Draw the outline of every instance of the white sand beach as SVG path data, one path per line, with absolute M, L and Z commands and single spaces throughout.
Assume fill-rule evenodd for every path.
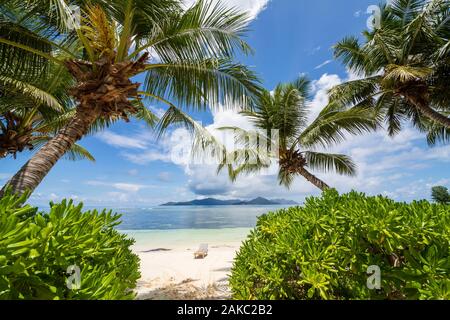
M 136 240 L 133 250 L 138 254 L 141 260 L 141 278 L 137 287 L 138 299 L 225 299 L 229 297 L 228 278 L 234 257 L 242 242 L 250 230 L 246 228 L 234 228 L 232 229 L 178 230 L 156 231 L 151 230 L 145 231 L 131 231 L 125 232 Z M 208 255 L 203 259 L 194 259 L 194 253 L 202 243 L 208 244 Z

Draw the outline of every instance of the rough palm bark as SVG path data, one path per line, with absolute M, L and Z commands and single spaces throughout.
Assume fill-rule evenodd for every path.
M 308 181 L 314 185 L 321 190 L 324 191 L 331 188 L 325 183 L 325 182 L 315 176 L 305 169 L 305 168 L 302 167 L 297 170 L 298 174 L 299 174 L 305 178 Z

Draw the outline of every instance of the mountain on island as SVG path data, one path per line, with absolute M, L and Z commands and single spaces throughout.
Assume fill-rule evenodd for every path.
M 241 200 L 235 199 L 237 200 L 221 200 L 213 198 L 209 198 L 184 202 L 170 202 L 162 204 L 161 206 L 210 206 L 233 205 L 297 205 L 298 203 L 292 200 L 278 199 L 269 200 L 269 199 L 259 197 L 252 200 L 247 201 Z

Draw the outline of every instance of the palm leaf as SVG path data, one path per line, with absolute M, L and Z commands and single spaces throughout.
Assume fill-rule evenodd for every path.
M 173 101 L 181 106 L 193 106 L 204 110 L 208 106 L 216 107 L 219 103 L 229 107 L 236 104 L 243 106 L 249 105 L 259 91 L 258 82 L 256 75 L 244 66 L 238 63 L 234 63 L 226 59 L 208 59 L 201 61 L 183 61 L 151 65 L 146 69 L 148 70 L 145 82 L 145 92 Z
M 16 90 L 21 94 L 29 97 L 33 99 L 36 103 L 44 104 L 49 107 L 55 110 L 60 111 L 64 109 L 64 108 L 56 98 L 52 94 L 45 90 L 43 90 L 31 84 L 5 76 L 0 75 L 0 84 L 6 85 L 12 87 Z
M 191 153 L 193 159 L 200 158 L 207 154 L 208 155 L 218 159 L 221 161 L 226 153 L 227 152 L 225 146 L 218 140 L 206 129 L 200 124 L 170 102 L 160 99 L 160 101 L 164 102 L 170 106 L 162 117 L 156 127 L 157 136 L 160 137 L 167 131 L 169 127 L 175 127 L 180 126 L 186 128 L 193 136 L 192 150 Z
M 214 57 L 217 58 L 232 57 L 236 49 L 238 49 L 246 54 L 251 52 L 251 49 L 247 43 L 242 40 L 242 35 L 247 31 L 246 26 L 249 21 L 247 16 L 234 9 L 227 8 L 220 2 L 205 1 L 201 0 L 185 12 L 179 15 L 170 15 L 163 19 L 150 35 L 149 40 L 135 50 L 129 57 L 135 57 L 144 50 L 153 49 L 158 56 L 163 61 L 186 60 L 201 60 Z
M 307 166 L 312 169 L 317 171 L 328 172 L 333 171 L 339 174 L 344 175 L 352 176 L 356 175 L 356 165 L 348 156 L 340 154 L 334 154 L 306 151 L 304 155 L 307 161 Z
M 352 106 L 357 104 L 365 100 L 371 99 L 380 93 L 379 83 L 382 78 L 381 76 L 374 76 L 366 78 L 350 81 L 337 85 L 329 90 L 330 101 L 336 104 L 344 106 Z
M 159 118 L 144 105 L 141 100 L 137 100 L 135 101 L 134 102 L 134 106 L 138 109 L 137 113 L 133 114 L 132 116 L 137 119 L 140 120 L 144 121 L 148 126 L 152 128 L 156 126 L 159 120 Z
M 336 59 L 340 59 L 348 68 L 358 74 L 367 72 L 367 70 L 373 70 L 374 68 L 372 65 L 372 63 L 366 53 L 362 50 L 356 37 L 346 37 L 334 46 L 334 55 Z
M 342 107 L 331 102 L 319 115 L 300 135 L 297 140 L 303 147 L 313 147 L 319 145 L 325 147 L 339 143 L 346 139 L 346 134 L 357 135 L 372 131 L 377 129 L 381 120 L 379 113 L 371 109 L 358 107 L 351 108 L 347 110 L 342 111 Z

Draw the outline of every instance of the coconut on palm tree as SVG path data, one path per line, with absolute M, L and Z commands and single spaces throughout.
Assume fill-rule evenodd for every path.
M 279 84 L 273 92 L 263 91 L 251 111 L 243 111 L 242 114 L 250 118 L 256 129 L 254 133 L 234 127 L 220 128 L 224 130 L 234 130 L 238 147 L 224 157 L 218 171 L 228 168 L 229 177 L 234 181 L 241 174 L 255 173 L 269 167 L 275 161 L 278 166 L 278 179 L 280 184 L 289 187 L 296 176 L 301 176 L 318 188 L 324 190 L 330 187 L 327 183 L 316 176 L 313 172 L 335 172 L 339 174 L 353 176 L 356 172 L 356 166 L 347 155 L 330 153 L 318 151 L 345 140 L 346 134 L 359 134 L 376 129 L 378 124 L 378 119 L 374 113 L 366 108 L 358 107 L 347 110 L 335 104 L 327 105 L 314 120 L 310 119 L 310 110 L 307 105 L 310 89 L 310 82 L 303 76 L 291 83 Z M 253 135 L 257 137 L 249 139 Z
M 200 1 L 187 10 L 182 9 L 179 1 L 166 0 L 148 1 L 139 0 L 97 1 L 68 1 L 80 6 L 81 17 L 80 25 L 75 25 L 75 29 L 63 29 L 63 15 L 57 9 L 64 9 L 65 2 L 45 8 L 51 1 L 23 1 L 9 1 L 0 8 L 14 7 L 25 13 L 23 19 L 18 22 L 14 21 L 1 27 L 12 30 L 18 26 L 26 29 L 22 40 L 15 32 L 1 34 L 0 41 L 0 53 L 11 60 L 20 61 L 22 53 L 35 58 L 22 63 L 40 61 L 63 66 L 72 76 L 75 82 L 69 93 L 76 104 L 76 111 L 72 119 L 23 166 L 20 170 L 7 184 L 16 194 L 34 190 L 59 159 L 99 121 L 108 122 L 138 117 L 150 120 L 155 118 L 148 109 L 142 109 L 142 100 L 147 99 L 167 105 L 167 111 L 162 120 L 164 130 L 170 123 L 182 123 L 190 128 L 199 129 L 182 109 L 189 106 L 201 110 L 219 103 L 240 103 L 247 104 L 258 91 L 257 79 L 253 73 L 244 66 L 232 60 L 236 52 L 249 53 L 250 49 L 241 37 L 246 30 L 247 20 L 246 15 L 218 4 L 210 4 Z M 34 46 L 35 38 L 50 46 L 51 50 L 43 51 Z M 144 79 L 143 86 L 136 79 Z M 0 63 L 8 64 L 7 58 Z M 68 14 L 68 20 L 74 17 Z
M 35 113 L 35 110 L 19 109 L 13 111 L 9 111 L 4 114 L 0 115 L 0 159 L 10 155 L 15 158 L 18 153 L 25 151 L 31 151 L 37 149 L 54 137 L 54 133 L 60 125 L 68 120 L 73 114 L 69 111 L 51 119 L 45 119 L 41 113 Z M 80 145 L 76 143 L 65 153 L 64 157 L 71 160 L 84 159 L 95 161 L 94 157 L 90 152 Z
M 388 125 L 388 131 L 392 135 L 400 131 L 402 120 L 409 120 L 421 130 L 428 130 L 431 121 L 436 126 L 444 127 L 439 131 L 445 132 L 450 126 L 450 3 L 445 0 L 394 0 L 381 8 L 380 27 L 363 33 L 365 39 L 362 45 L 356 37 L 347 37 L 335 45 L 335 57 L 342 60 L 345 66 L 361 78 L 341 84 L 330 90 L 330 101 L 350 106 L 361 105 L 374 107 L 383 114 Z
M 28 150 L 33 150 L 51 139 L 56 133 L 61 128 L 66 124 L 74 114 L 74 106 L 68 95 L 67 90 L 71 84 L 71 77 L 61 66 L 35 76 L 31 74 L 27 76 L 19 74 L 11 74 L 5 69 L 0 77 L 0 159 L 10 155 L 15 158 L 18 153 Z M 93 157 L 88 151 L 78 144 L 74 144 L 66 155 L 71 159 L 86 158 L 93 161 Z

